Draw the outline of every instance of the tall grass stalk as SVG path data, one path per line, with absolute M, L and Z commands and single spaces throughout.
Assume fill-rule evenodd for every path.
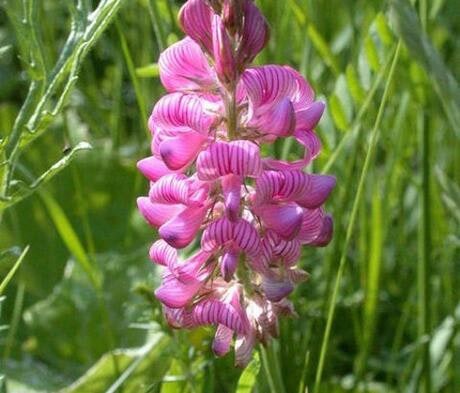
M 364 186 L 378 140 L 380 127 L 388 98 L 391 85 L 399 58 L 401 46 L 401 42 L 398 43 L 394 53 L 392 62 L 385 88 L 379 108 L 376 120 L 372 131 L 370 140 L 354 201 L 346 234 L 335 283 L 330 301 L 325 331 L 321 347 L 319 360 L 315 380 L 315 385 L 314 392 L 317 393 L 320 391 L 320 387 L 326 354 L 327 352 L 332 324 L 335 312 L 337 297 L 347 257 L 348 250 L 354 230 L 355 223 L 364 188 Z

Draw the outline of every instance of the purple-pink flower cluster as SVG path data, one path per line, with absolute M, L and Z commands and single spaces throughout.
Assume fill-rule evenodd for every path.
M 159 62 L 161 81 L 169 93 L 157 102 L 149 121 L 153 139 L 151 146 L 152 156 L 140 161 L 137 168 L 151 181 L 149 196 L 137 199 L 140 211 L 151 226 L 158 228 L 159 238 L 151 247 L 150 259 L 164 269 L 162 283 L 155 293 L 163 305 L 164 313 L 171 326 L 178 328 L 191 328 L 204 325 L 217 325 L 213 348 L 218 357 L 228 353 L 235 337 L 235 362 L 244 367 L 250 359 L 254 346 L 259 342 L 266 343 L 278 334 L 278 316 L 295 314 L 293 306 L 287 298 L 296 284 L 308 278 L 307 273 L 297 267 L 303 245 L 324 246 L 330 241 L 334 224 L 322 207 L 335 185 L 334 177 L 305 173 L 305 169 L 320 152 L 320 142 L 314 130 L 324 111 L 324 103 L 315 100 L 312 88 L 298 72 L 287 66 L 272 65 L 257 67 L 250 64 L 268 42 L 269 32 L 266 21 L 252 0 L 190 0 L 181 8 L 179 21 L 187 37 L 173 45 L 161 54 Z M 293 162 L 283 161 L 261 155 L 261 146 L 291 136 L 304 148 L 303 158 Z M 194 243 L 200 244 L 199 250 L 184 261 L 179 258 L 178 251 Z

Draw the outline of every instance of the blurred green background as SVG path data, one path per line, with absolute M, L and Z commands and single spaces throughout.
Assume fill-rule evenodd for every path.
M 148 184 L 136 171 L 135 162 L 148 154 L 150 143 L 145 121 L 155 101 L 164 93 L 155 63 L 162 49 L 182 37 L 175 20 L 181 1 L 165 0 L 2 0 L 0 6 L 0 272 L 0 392 L 268 392 L 272 393 L 335 392 L 460 392 L 460 186 L 460 3 L 456 0 L 383 1 L 375 0 L 257 0 L 272 28 L 272 40 L 256 62 L 288 64 L 300 69 L 329 107 L 317 131 L 325 146 L 312 171 L 334 173 L 339 183 L 326 208 L 335 216 L 335 239 L 326 249 L 304 249 L 301 266 L 311 273 L 311 281 L 298 287 L 292 297 L 300 318 L 282 321 L 280 339 L 257 353 L 246 372 L 233 368 L 233 354 L 218 360 L 211 353 L 212 328 L 176 333 L 165 326 L 153 290 L 159 280 L 155 269 L 148 260 L 147 251 L 155 236 L 136 211 L 135 198 L 146 192 Z M 300 155 L 300 148 L 288 142 L 274 144 L 267 153 L 289 159 Z

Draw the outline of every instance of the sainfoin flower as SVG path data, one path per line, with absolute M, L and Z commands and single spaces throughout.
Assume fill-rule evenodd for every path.
M 154 292 L 162 304 L 165 318 L 174 328 L 191 328 L 204 325 L 217 326 L 212 350 L 219 356 L 226 355 L 234 342 L 236 365 L 247 365 L 256 343 L 266 343 L 278 334 L 278 317 L 295 314 L 293 305 L 287 298 L 297 284 L 309 276 L 297 266 L 302 246 L 324 246 L 329 243 L 333 230 L 333 219 L 324 212 L 323 205 L 335 185 L 335 177 L 306 173 L 305 169 L 320 152 L 320 142 L 314 130 L 324 111 L 324 103 L 315 100 L 312 88 L 298 72 L 287 66 L 270 65 L 257 67 L 250 64 L 268 41 L 269 33 L 266 21 L 252 0 L 188 0 L 180 11 L 179 21 L 187 37 L 165 50 L 159 58 L 160 78 L 168 93 L 158 101 L 149 120 L 149 127 L 152 134 L 151 156 L 138 162 L 138 168 L 150 181 L 149 195 L 138 199 L 139 210 L 151 226 L 158 229 L 159 239 L 151 246 L 150 259 L 163 268 L 162 285 Z M 303 147 L 303 156 L 291 163 L 262 155 L 262 146 L 287 137 L 293 138 Z M 194 243 L 200 244 L 199 250 L 183 261 L 177 252 Z

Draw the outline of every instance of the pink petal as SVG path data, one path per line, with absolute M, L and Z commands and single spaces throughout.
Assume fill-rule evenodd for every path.
M 170 326 L 177 329 L 182 328 L 192 328 L 191 324 L 190 315 L 184 308 L 171 308 L 163 305 L 163 311 L 165 318 Z
M 312 245 L 320 247 L 323 247 L 329 244 L 332 238 L 333 232 L 333 220 L 331 216 L 328 215 L 324 217 L 324 218 L 320 233 L 314 240 L 311 244 Z
M 302 224 L 303 214 L 303 209 L 293 203 L 282 205 L 267 204 L 257 208 L 256 213 L 260 216 L 267 228 L 273 229 L 278 235 L 287 240 L 291 240 L 298 234 Z
M 256 332 L 252 328 L 247 335 L 238 335 L 235 344 L 235 364 L 237 367 L 244 368 L 247 366 L 252 358 L 252 354 L 256 343 Z
M 212 348 L 216 356 L 221 357 L 226 355 L 230 350 L 231 343 L 233 336 L 234 332 L 230 329 L 223 325 L 219 324 L 217 328 L 215 336 L 213 341 Z
M 310 107 L 301 110 L 296 113 L 296 130 L 302 130 L 306 131 L 313 130 L 319 122 L 324 111 L 325 107 L 325 103 L 321 101 L 313 102 Z
M 165 50 L 160 56 L 159 61 L 160 77 L 163 84 L 169 92 L 178 91 L 191 91 L 210 90 L 214 88 L 216 84 L 214 73 L 209 65 L 208 61 L 197 43 L 188 37 L 174 44 Z
M 250 127 L 258 128 L 260 134 L 271 134 L 276 136 L 285 137 L 292 134 L 296 125 L 296 117 L 292 103 L 288 98 L 282 98 L 280 101 L 271 106 L 267 107 L 267 106 L 258 108 L 255 113 L 249 124 Z
M 156 203 L 152 203 L 148 197 L 139 197 L 137 201 L 138 208 L 140 212 L 144 217 L 149 224 L 154 227 L 159 227 L 178 215 L 184 211 L 184 207 L 179 205 L 168 205 Z
M 165 165 L 163 161 L 157 158 L 152 156 L 141 160 L 137 163 L 137 167 L 142 174 L 150 181 L 155 182 L 163 176 L 168 174 L 180 172 L 181 171 L 174 171 L 170 169 Z
M 151 121 L 155 127 L 160 128 L 170 136 L 176 136 L 176 133 L 193 130 L 207 136 L 211 126 L 214 122 L 216 116 L 208 111 L 209 102 L 197 95 L 186 94 L 178 92 L 169 94 L 161 98 L 157 103 L 154 108 Z
M 202 148 L 203 144 L 206 140 L 206 137 L 196 132 L 191 132 L 181 133 L 180 135 L 167 139 L 160 144 L 160 153 L 163 160 L 170 170 L 179 170 L 190 166 Z
M 237 220 L 240 210 L 241 194 L 242 178 L 238 176 L 232 175 L 227 175 L 222 178 L 222 189 L 224 196 L 224 202 L 227 216 L 230 220 L 235 221 Z
M 212 10 L 208 5 L 205 0 L 188 0 L 182 7 L 179 13 L 179 21 L 184 32 L 210 53 L 212 53 L 211 18 L 212 14 Z
M 260 250 L 261 244 L 259 235 L 256 229 L 247 221 L 243 219 L 240 219 L 234 228 L 233 234 L 235 244 L 243 251 L 248 254 L 251 258 L 255 258 L 260 257 Z
M 226 218 L 222 218 L 211 223 L 205 230 L 202 237 L 201 244 L 202 249 L 209 252 L 214 252 L 221 247 L 227 244 L 233 240 L 233 224 Z
M 230 172 L 236 175 L 243 176 L 256 177 L 260 175 L 262 171 L 262 166 L 260 156 L 260 148 L 255 143 L 245 140 L 238 140 L 230 143 L 231 153 Z
M 170 220 L 160 227 L 159 232 L 160 237 L 173 247 L 179 249 L 184 248 L 190 244 L 195 238 L 206 215 L 208 208 L 205 206 L 200 208 L 194 207 L 188 207 L 181 213 Z
M 281 258 L 286 267 L 292 266 L 296 264 L 300 258 L 301 254 L 301 243 L 295 239 L 291 241 L 280 240 L 278 244 L 274 250 L 274 254 Z
M 150 249 L 149 254 L 151 261 L 155 263 L 163 266 L 172 267 L 177 261 L 178 255 L 177 250 L 172 247 L 163 240 L 159 240 L 154 243 Z
M 215 180 L 224 175 L 230 174 L 230 144 L 222 142 L 217 142 L 211 144 L 206 151 L 200 153 L 197 160 L 197 167 L 198 177 L 202 180 Z
M 223 22 L 220 16 L 215 13 L 212 17 L 213 50 L 213 55 L 215 62 L 215 68 L 220 81 L 225 84 L 228 84 L 232 82 L 236 79 L 236 68 L 232 44 L 226 30 Z
M 307 208 L 313 209 L 321 206 L 327 199 L 334 188 L 336 184 L 336 180 L 334 176 L 318 175 L 309 175 L 310 182 L 310 186 L 308 190 L 301 199 L 297 199 L 297 203 L 301 206 Z
M 267 23 L 265 19 L 253 2 L 250 0 L 246 0 L 244 4 L 244 23 L 241 42 L 239 47 L 238 56 L 238 63 L 241 68 L 246 64 L 251 62 L 263 48 L 267 43 L 269 36 L 269 32 Z
M 270 277 L 263 277 L 262 282 L 262 286 L 264 293 L 268 300 L 275 302 L 281 301 L 281 300 L 289 295 L 293 291 L 294 287 L 292 283 L 288 280 L 284 280 L 280 278 Z
M 323 225 L 323 220 L 324 214 L 322 208 L 316 209 L 304 209 L 301 227 L 300 231 L 297 238 L 302 244 L 309 244 L 313 242 L 317 239 L 321 232 Z
M 238 263 L 239 257 L 239 253 L 235 251 L 227 251 L 223 256 L 221 262 L 221 273 L 224 280 L 228 282 L 231 281 L 236 270 Z
M 189 189 L 188 184 L 184 181 L 187 177 L 181 174 L 173 174 L 164 176 L 151 186 L 149 196 L 152 202 L 167 204 L 186 204 L 188 200 Z

